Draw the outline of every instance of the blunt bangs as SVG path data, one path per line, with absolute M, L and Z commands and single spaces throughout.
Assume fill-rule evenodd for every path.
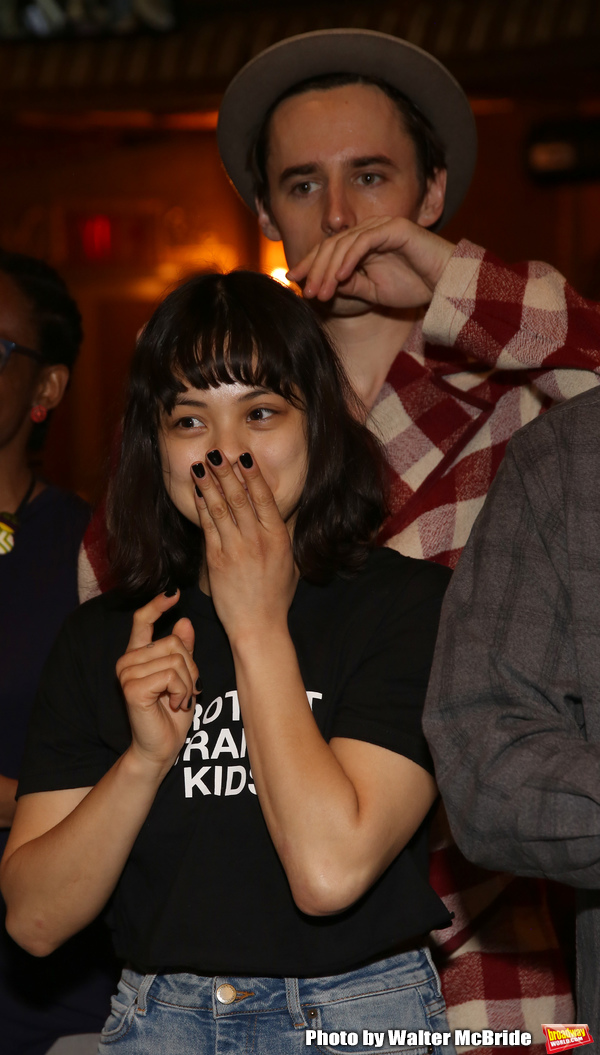
M 108 503 L 109 548 L 114 580 L 127 594 L 148 597 L 168 587 L 197 583 L 204 556 L 203 532 L 177 509 L 166 491 L 157 439 L 162 414 L 171 413 L 177 398 L 188 386 L 199 390 L 237 383 L 272 390 L 305 413 L 307 444 L 307 477 L 298 507 L 293 537 L 294 556 L 301 575 L 315 583 L 328 581 L 334 574 L 353 574 L 361 567 L 385 515 L 385 462 L 377 440 L 362 422 L 364 414 L 329 341 L 310 306 L 289 289 L 263 274 L 240 271 L 196 276 L 172 292 L 157 308 L 139 340 L 132 363 L 128 400 L 124 417 L 120 461 L 109 486 Z
M 153 403 L 158 417 L 161 411 L 170 414 L 178 397 L 188 386 L 201 390 L 235 383 L 271 389 L 294 405 L 304 409 L 304 403 L 297 393 L 304 391 L 308 376 L 302 368 L 301 341 L 293 340 L 300 327 L 280 326 L 280 316 L 293 314 L 299 299 L 293 292 L 263 275 L 233 272 L 228 275 L 213 274 L 195 277 L 169 295 L 150 320 L 139 341 L 133 369 L 134 384 L 146 406 Z

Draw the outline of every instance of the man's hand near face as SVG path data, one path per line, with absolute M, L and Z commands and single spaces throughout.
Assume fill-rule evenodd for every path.
M 416 223 L 401 217 L 373 217 L 327 238 L 314 247 L 305 257 L 288 272 L 288 277 L 303 287 L 304 296 L 326 302 L 336 295 L 359 299 L 376 306 L 397 309 L 415 308 L 429 304 L 435 287 L 455 248 L 453 244 Z

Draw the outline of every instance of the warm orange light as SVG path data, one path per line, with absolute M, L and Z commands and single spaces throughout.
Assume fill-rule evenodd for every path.
M 166 129 L 191 131 L 210 131 L 216 128 L 218 115 L 217 111 L 196 111 L 177 113 L 155 113 L 147 111 L 111 110 L 107 111 L 62 112 L 58 111 L 21 111 L 17 116 L 18 123 L 27 127 L 42 128 L 53 128 L 68 131 L 81 131 L 94 128 L 129 129 Z
M 270 273 L 271 277 L 282 284 L 288 286 L 292 285 L 289 280 L 286 276 L 287 268 L 279 267 L 271 269 Z
M 259 251 L 260 269 L 274 277 L 279 277 L 274 275 L 275 270 L 281 271 L 285 275 L 288 268 L 281 240 L 276 242 L 268 239 L 261 233 L 259 244 Z

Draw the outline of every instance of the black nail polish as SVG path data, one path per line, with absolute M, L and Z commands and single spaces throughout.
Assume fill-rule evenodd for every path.
M 213 466 L 218 466 L 222 464 L 222 456 L 219 450 L 216 449 L 208 452 L 207 456 L 209 460 Z
M 198 497 L 202 497 L 202 494 L 200 490 L 197 485 L 194 485 L 196 494 Z
M 203 690 L 203 687 L 202 682 L 200 677 L 199 676 L 196 680 L 195 686 L 196 692 L 197 694 L 201 694 Z
M 193 702 L 193 697 L 190 697 L 190 698 L 185 708 L 186 711 L 189 711 L 191 709 Z
M 194 473 L 197 478 L 202 479 L 205 475 L 205 469 L 204 465 L 200 462 L 201 463 L 196 463 L 192 465 L 192 469 Z
M 246 452 L 246 453 L 241 454 L 239 460 L 243 468 L 248 469 L 252 468 L 253 464 L 253 460 L 251 454 Z
M 175 596 L 177 592 L 177 588 L 173 588 L 169 587 L 168 589 L 164 591 L 164 595 L 169 598 Z

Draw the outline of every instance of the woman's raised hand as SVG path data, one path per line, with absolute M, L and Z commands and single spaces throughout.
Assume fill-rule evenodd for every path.
M 294 562 L 290 534 L 277 506 L 272 492 L 249 453 L 242 454 L 238 461 L 243 479 L 242 483 L 224 454 L 219 450 L 209 452 L 207 464 L 198 463 L 192 467 L 200 525 L 204 533 L 206 561 L 211 593 L 216 610 L 232 644 L 237 636 L 266 632 L 278 625 L 287 626 L 287 615 L 298 582 L 298 572 Z
M 126 653 L 117 661 L 116 670 L 126 700 L 132 732 L 132 749 L 144 761 L 167 771 L 175 760 L 188 732 L 191 720 L 191 709 L 198 677 L 198 669 L 193 659 L 194 631 L 190 620 L 186 618 L 179 619 L 169 636 L 153 641 L 154 623 L 179 600 L 177 591 L 172 597 L 162 593 L 134 613 L 131 635 Z

